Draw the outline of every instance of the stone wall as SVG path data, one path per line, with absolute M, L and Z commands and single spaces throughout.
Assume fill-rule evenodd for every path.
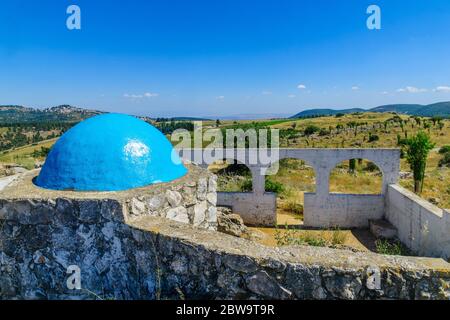
M 32 182 L 40 170 L 34 170 L 7 180 L 7 184 L 0 190 L 0 202 L 3 207 L 0 211 L 0 215 L 9 215 L 15 212 L 20 213 L 24 216 L 30 216 L 40 205 L 47 207 L 52 214 L 56 214 L 60 208 L 52 204 L 64 199 L 68 204 L 69 208 L 65 209 L 75 211 L 81 210 L 87 215 L 95 215 L 101 206 L 103 201 L 116 201 L 123 212 L 117 214 L 121 215 L 128 221 L 144 216 L 155 216 L 162 217 L 203 228 L 217 230 L 217 195 L 216 191 L 217 185 L 217 177 L 205 170 L 193 165 L 187 165 L 189 171 L 187 175 L 180 179 L 167 183 L 151 185 L 146 187 L 131 190 L 116 192 L 87 192 L 55 191 L 43 189 L 35 186 Z
M 386 219 L 397 228 L 399 239 L 413 251 L 422 256 L 442 257 L 450 260 L 450 213 L 437 207 L 398 185 L 390 185 L 388 190 L 386 202 Z
M 41 203 L 29 214 L 25 215 L 22 209 L 30 204 L 17 203 L 17 209 L 1 216 L 2 230 L 0 234 L 0 299 L 222 299 L 385 299 L 450 299 L 450 265 L 440 259 L 383 256 L 370 253 L 354 253 L 350 251 L 314 247 L 280 248 L 269 248 L 250 241 L 199 228 L 158 217 L 144 216 L 124 224 L 121 207 L 117 201 L 106 200 L 82 206 L 76 211 L 71 210 L 75 204 L 60 198 L 55 202 Z M 81 273 L 81 290 L 69 290 L 66 285 L 68 266 L 78 266 Z M 51 211 L 56 205 L 58 212 Z

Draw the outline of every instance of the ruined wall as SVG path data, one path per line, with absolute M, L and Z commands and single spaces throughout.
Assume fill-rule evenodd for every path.
M 89 204 L 58 199 L 54 203 L 50 201 L 33 204 L 18 202 L 4 214 L 5 203 L 1 201 L 0 264 L 0 299 L 212 299 L 223 298 L 246 299 L 368 299 L 379 298 L 402 299 L 450 299 L 450 265 L 441 259 L 384 256 L 370 253 L 354 253 L 350 251 L 313 247 L 281 248 L 269 248 L 250 241 L 158 217 L 144 216 L 126 223 L 127 217 L 117 201 L 105 200 Z M 81 290 L 68 290 L 67 285 L 67 267 L 77 265 L 81 272 Z
M 397 228 L 399 239 L 413 251 L 422 256 L 442 257 L 450 260 L 450 213 L 435 206 L 419 197 L 413 193 L 397 185 L 390 185 L 388 190 L 386 202 L 386 219 Z
M 302 149 L 277 149 L 218 149 L 211 150 L 193 149 L 184 149 L 178 150 L 181 157 L 201 165 L 206 166 L 217 160 L 228 159 L 236 160 L 249 168 L 252 175 L 253 191 L 248 193 L 219 193 L 219 206 L 232 206 L 234 210 L 240 214 L 246 224 L 265 226 L 276 226 L 276 198 L 265 192 L 265 173 L 281 159 L 294 159 L 303 160 L 314 169 L 316 184 L 316 193 L 305 194 L 304 215 L 305 225 L 313 227 L 326 227 L 331 226 L 344 227 L 368 227 L 368 219 L 379 219 L 383 216 L 384 206 L 384 196 L 389 185 L 398 182 L 400 162 L 400 149 L 332 149 L 324 148 Z M 379 167 L 383 175 L 382 189 L 379 195 L 330 194 L 329 189 L 330 174 L 335 167 L 342 162 L 351 159 L 366 159 L 371 161 Z M 259 215 L 255 214 L 255 209 L 258 205 Z
M 332 193 L 325 196 L 318 197 L 316 193 L 304 193 L 304 206 L 305 210 L 304 219 L 304 225 L 310 227 L 324 228 L 337 226 L 343 228 L 367 228 L 369 225 L 369 220 L 373 220 L 381 219 L 384 215 L 384 195 L 343 194 Z
M 266 193 L 259 195 L 259 194 L 239 192 L 218 192 L 218 204 L 221 206 L 226 206 L 232 208 L 232 211 L 240 215 L 246 225 L 261 226 L 276 226 L 277 222 L 276 212 L 277 200 L 277 195 L 274 193 Z

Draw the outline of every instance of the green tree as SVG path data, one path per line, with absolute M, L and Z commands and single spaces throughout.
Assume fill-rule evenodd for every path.
M 304 134 L 305 136 L 309 136 L 315 133 L 320 131 L 320 128 L 318 126 L 312 125 L 308 125 L 304 130 Z
M 413 173 L 414 179 L 414 189 L 415 193 L 419 194 L 422 192 L 423 188 L 427 158 L 430 151 L 434 148 L 435 144 L 431 140 L 428 134 L 422 131 L 419 131 L 416 136 L 411 138 L 406 141 L 407 160 Z
M 354 172 L 355 174 L 356 166 L 356 159 L 350 159 L 349 162 L 349 173 L 353 174 Z

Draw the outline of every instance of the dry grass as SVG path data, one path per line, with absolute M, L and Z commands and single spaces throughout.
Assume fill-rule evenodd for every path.
M 326 117 L 291 121 L 271 126 L 275 128 L 285 129 L 292 128 L 293 123 L 296 123 L 296 130 L 300 131 L 312 124 L 324 129 L 336 128 L 337 123 L 345 126 L 351 122 L 368 123 L 364 129 L 359 129 L 355 135 L 355 129 L 345 129 L 340 132 L 333 131 L 329 136 L 314 135 L 310 137 L 296 137 L 283 141 L 282 147 L 297 148 L 339 148 L 343 147 L 372 148 L 398 148 L 397 141 L 397 135 L 404 139 L 406 131 L 409 137 L 424 129 L 409 121 L 403 128 L 398 124 L 392 123 L 385 129 L 383 122 L 393 117 L 393 114 L 365 113 L 358 115 L 346 115 L 340 118 L 332 117 Z M 442 157 L 437 150 L 444 145 L 450 145 L 450 120 L 444 120 L 444 126 L 443 130 L 433 127 L 428 131 L 436 147 L 430 154 L 427 167 L 423 193 L 421 197 L 436 204 L 442 208 L 450 208 L 450 168 L 438 168 L 438 162 Z M 348 163 L 343 163 L 332 172 L 330 179 L 330 192 L 377 194 L 381 191 L 382 178 L 378 173 L 359 170 L 354 174 L 347 174 Z M 294 174 L 291 179 L 297 181 L 300 186 L 294 187 L 297 191 L 308 190 L 313 180 Z M 413 183 L 412 178 L 400 179 L 399 184 L 413 192 Z M 280 176 L 276 178 L 280 181 L 287 181 L 291 175 L 280 171 Z M 401 170 L 405 172 L 411 171 L 406 161 L 401 159 Z M 369 133 L 378 135 L 380 139 L 374 142 L 368 142 Z M 405 120 L 409 119 L 409 115 L 400 117 Z
M 307 230 L 303 230 L 289 229 L 287 226 L 283 229 L 277 229 L 275 232 L 275 238 L 278 246 L 293 245 L 307 245 L 323 247 L 335 247 L 344 245 L 347 239 L 347 233 L 337 228 L 333 228 L 328 230 L 313 231 Z
M 49 148 L 55 143 L 57 139 L 50 139 L 52 140 L 43 141 L 34 145 L 31 145 L 15 149 L 8 152 L 0 153 L 0 163 L 15 163 L 24 167 L 28 169 L 33 169 L 35 164 L 35 160 L 45 160 L 43 159 L 37 159 L 33 158 L 32 153 L 35 151 L 41 150 L 41 147 Z

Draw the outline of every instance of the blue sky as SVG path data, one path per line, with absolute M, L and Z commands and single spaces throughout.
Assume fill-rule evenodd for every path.
M 155 116 L 217 116 L 270 113 L 293 114 L 304 109 L 320 107 L 344 108 L 349 107 L 370 107 L 393 103 L 428 103 L 450 100 L 450 4 L 448 0 L 409 1 L 321 0 L 296 1 L 276 0 L 163 0 L 155 1 L 129 0 L 125 1 L 87 0 L 42 0 L 38 1 L 2 0 L 0 4 L 0 104 L 19 104 L 34 107 L 43 107 L 67 104 L 110 111 Z M 69 31 L 66 27 L 66 8 L 74 3 L 81 8 L 82 30 Z M 372 3 L 381 7 L 382 30 L 368 30 L 366 26 L 366 9 Z

